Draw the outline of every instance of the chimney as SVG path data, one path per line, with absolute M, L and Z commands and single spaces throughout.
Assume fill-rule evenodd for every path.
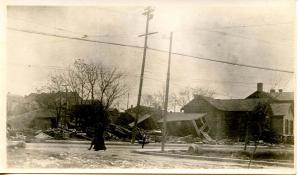
M 283 91 L 283 89 L 279 89 L 279 93 L 282 93 Z
M 270 93 L 275 93 L 275 89 L 271 88 L 273 89 L 270 89 Z
M 263 83 L 257 83 L 257 91 L 259 92 L 263 92 Z

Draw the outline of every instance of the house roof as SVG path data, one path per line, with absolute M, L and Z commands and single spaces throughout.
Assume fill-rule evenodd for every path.
M 140 116 L 148 114 L 151 114 L 151 117 L 155 120 L 157 120 L 161 118 L 161 113 L 164 112 L 160 109 L 155 108 L 151 107 L 144 106 L 140 105 L 142 106 L 132 108 L 125 110 L 125 113 L 129 113 L 134 119 L 136 116 L 136 114 L 138 111 Z
M 276 101 L 293 101 L 294 99 L 294 92 L 269 92 L 259 91 L 255 91 L 255 92 L 251 94 L 247 97 L 246 98 L 246 99 L 255 98 L 270 98 Z
M 146 114 L 144 115 L 139 117 L 137 123 L 138 124 L 142 122 L 152 116 L 150 115 L 152 114 Z M 131 127 L 135 126 L 134 125 L 134 122 L 133 122 L 128 125 Z M 130 115 L 135 116 L 135 114 L 129 113 Z
M 204 100 L 208 102 L 211 105 L 219 110 L 224 111 L 253 111 L 258 104 L 267 102 L 267 99 L 263 98 L 257 99 L 215 99 L 207 97 L 202 96 L 198 96 L 196 97 L 186 105 L 183 107 L 183 110 L 185 107 L 186 106 L 190 106 L 200 108 L 201 108 L 201 106 L 199 102 L 200 100 Z
M 282 101 L 293 101 L 294 99 L 294 93 L 292 92 L 277 92 L 273 93 L 269 93 L 270 95 L 271 96 L 277 100 Z
M 223 111 L 253 111 L 258 104 L 267 102 L 266 101 L 266 99 L 231 99 L 225 100 L 218 99 L 214 99 L 207 101 L 216 108 Z
M 271 109 L 274 116 L 282 116 L 287 115 L 291 107 L 291 103 L 274 103 L 270 104 Z
M 141 114 L 144 114 L 156 111 L 155 108 L 151 107 L 145 106 L 140 105 L 139 107 L 130 108 L 124 111 L 127 112 L 132 113 L 136 113 L 137 111 Z
M 173 113 L 168 113 L 167 116 L 166 120 L 167 122 L 176 121 L 187 121 L 196 120 L 200 118 L 205 116 L 207 114 L 205 113 L 187 113 L 175 112 L 171 112 Z M 163 121 L 163 119 L 161 119 L 157 122 L 162 123 Z

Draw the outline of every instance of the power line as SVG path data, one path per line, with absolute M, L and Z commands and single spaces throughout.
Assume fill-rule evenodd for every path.
M 45 28 L 49 28 L 65 32 L 67 32 L 78 35 L 86 37 L 114 37 L 125 38 L 134 37 L 138 38 L 138 36 L 137 34 L 133 34 L 123 33 L 111 35 L 112 34 L 89 34 L 81 32 L 73 31 L 62 27 L 58 27 L 44 24 L 35 22 L 25 19 L 8 16 L 8 18 L 15 20 L 22 21 L 27 23 L 31 23 Z
M 68 71 L 68 69 L 64 67 L 53 66 L 39 65 L 25 64 L 13 63 L 9 63 L 12 64 L 21 66 L 25 66 L 29 68 L 35 67 L 37 68 L 50 69 L 64 71 Z M 233 86 L 242 86 L 239 84 L 243 84 L 243 86 L 253 88 L 255 83 L 248 82 L 244 82 L 226 81 L 209 80 L 205 80 L 199 79 L 201 81 L 208 81 L 215 82 L 223 84 L 225 83 L 229 83 Z M 160 84 L 164 84 L 165 82 L 165 80 L 164 79 L 160 79 L 147 76 L 144 76 L 144 78 L 149 80 L 153 80 L 160 83 Z M 171 86 L 175 86 L 179 88 L 185 88 L 188 86 L 181 84 L 177 83 L 172 81 L 169 82 L 173 85 Z M 219 95 L 220 95 L 232 98 L 232 97 L 236 98 L 240 98 L 238 96 L 230 95 L 223 93 L 222 93 L 219 91 L 214 92 Z M 140 76 L 141 75 L 130 73 L 124 73 L 124 76 L 129 77 L 134 77 L 139 78 Z M 285 89 L 287 85 L 291 79 L 290 77 L 284 86 Z M 174 78 L 171 80 L 179 80 Z M 251 84 L 253 84 L 253 86 L 249 85 Z M 137 86 L 136 88 L 133 89 L 137 89 Z M 266 84 L 268 83 L 263 83 Z M 248 85 L 246 85 L 247 83 Z M 152 88 L 151 90 L 153 90 Z
M 237 66 L 253 68 L 258 69 L 273 71 L 288 73 L 294 73 L 293 71 L 287 70 L 278 69 L 266 67 L 251 65 L 237 63 L 226 61 L 216 59 L 200 57 L 181 53 L 172 52 L 172 54 L 180 56 L 189 57 L 197 59 L 209 61 L 221 63 L 226 64 Z M 149 48 L 149 50 L 151 50 L 161 52 L 167 53 L 167 51 L 159 49 Z
M 54 34 L 41 32 L 34 31 L 28 30 L 19 29 L 10 27 L 7 28 L 10 30 L 11 30 L 28 33 L 36 34 L 61 38 L 76 40 L 104 44 L 119 46 L 126 47 L 136 48 L 141 49 L 145 47 L 126 44 L 117 43 L 94 40 L 82 38 L 74 37 L 67 36 Z M 210 58 L 200 57 L 186 54 L 182 53 L 172 52 L 173 55 L 176 55 L 186 57 L 194 58 L 196 59 L 203 60 L 220 63 L 236 66 L 252 68 L 257 69 L 272 71 L 287 73 L 294 73 L 294 71 L 279 69 L 266 67 L 251 65 L 237 63 L 226 61 Z M 166 53 L 168 53 L 168 51 L 160 49 L 151 48 L 147 47 L 150 50 Z
M 31 23 L 45 28 L 50 28 L 61 31 L 68 32 L 73 34 L 82 35 L 82 36 L 86 34 L 83 33 L 72 31 L 71 30 L 60 27 L 57 27 L 49 25 L 39 23 L 28 20 L 27 19 L 17 18 L 9 16 L 7 17 L 10 18 L 14 20 L 22 21 L 27 23 Z
M 256 24 L 240 25 L 233 26 L 229 26 L 217 27 L 213 29 L 224 29 L 231 28 L 229 29 L 234 28 L 243 28 L 254 27 L 258 27 L 271 26 L 286 25 L 290 25 L 294 23 L 292 22 L 283 22 L 279 23 L 270 23 Z
M 243 35 L 235 34 L 218 30 L 219 29 L 223 29 L 223 27 L 218 27 L 214 28 L 198 28 L 186 30 L 183 31 L 185 32 L 189 31 L 188 34 L 191 35 L 197 35 L 194 33 L 195 34 L 191 33 L 196 31 L 198 33 L 200 31 L 208 32 L 213 33 L 214 33 L 227 37 L 233 37 L 243 39 L 249 40 L 253 40 L 260 41 L 264 43 L 272 46 L 281 44 L 279 45 L 283 46 L 283 44 L 287 45 L 286 44 L 288 43 L 278 43 L 274 43 L 270 41 L 257 38 L 254 38 L 248 35 Z M 224 27 L 225 31 L 227 29 L 225 28 L 230 28 L 230 26 Z M 293 41 L 291 40 L 285 40 L 285 41 L 291 42 Z M 232 28 L 239 27 L 237 26 L 232 26 Z M 248 27 L 249 26 L 244 26 L 244 28 Z M 178 31 L 180 30 L 176 30 L 174 31 Z M 259 26 L 258 24 L 257 26 Z M 242 27 L 241 25 L 240 27 Z
M 103 44 L 113 45 L 126 47 L 137 48 L 142 48 L 144 47 L 138 46 L 125 44 L 109 42 L 94 40 L 82 38 L 66 36 L 64 35 L 60 35 L 48 33 L 41 32 L 28 30 L 19 29 L 10 27 L 7 28 L 10 30 L 12 30 L 22 32 L 34 34 L 49 36 L 60 38 L 64 38 L 67 39 L 83 41 L 90 42 L 98 43 Z
M 281 45 L 283 44 L 281 43 L 274 44 L 274 43 L 270 41 L 257 38 L 254 38 L 248 35 L 249 36 L 246 36 L 230 33 L 222 31 L 207 29 L 201 28 L 199 28 L 197 29 L 205 32 L 215 33 L 223 36 L 228 36 L 238 38 L 249 40 L 254 40 L 262 42 L 267 44 L 275 46 L 274 45 L 282 44 Z M 287 43 L 282 43 L 285 44 Z
M 68 69 L 64 67 L 54 66 L 38 65 L 28 64 L 10 63 L 15 65 L 22 66 L 29 68 L 38 68 L 54 70 L 59 71 L 68 71 Z M 213 80 L 197 79 L 190 79 L 192 80 L 207 81 L 216 83 L 227 84 L 236 84 L 233 86 L 242 86 L 239 84 L 242 84 L 247 87 L 251 87 L 255 86 L 255 83 L 248 82 L 226 81 Z M 162 84 L 166 82 L 164 81 L 166 80 L 157 78 L 150 77 L 150 74 L 147 75 L 143 77 L 150 80 L 153 80 Z M 140 76 L 141 75 L 130 73 L 124 73 L 124 76 L 129 77 L 134 77 L 139 78 Z M 185 87 L 184 85 L 181 85 L 172 81 L 170 83 L 176 86 Z M 175 78 L 170 79 L 173 80 L 179 81 L 181 79 Z
M 260 39 L 252 38 L 248 36 L 239 35 L 225 32 L 216 30 L 214 29 L 218 29 L 237 28 L 258 27 L 267 26 L 288 25 L 293 23 L 291 22 L 282 22 L 280 23 L 273 23 L 257 24 L 243 25 L 233 26 L 229 26 L 210 28 L 197 28 L 197 30 L 201 30 L 203 31 L 216 33 L 225 36 L 230 36 L 245 39 L 252 40 L 256 40 L 264 42 L 268 44 L 274 44 L 269 41 Z M 11 17 L 9 15 L 9 18 L 22 21 L 31 23 L 42 26 L 47 27 L 49 27 L 58 30 L 68 32 L 75 34 L 78 34 L 87 37 L 119 37 L 123 38 L 128 37 L 133 37 L 137 35 L 120 34 L 114 35 L 106 34 L 100 35 L 90 34 L 86 34 L 72 31 L 68 29 L 65 29 L 61 27 L 56 27 L 43 24 L 30 21 L 26 19 L 17 18 Z M 195 29 L 192 30 L 195 31 Z

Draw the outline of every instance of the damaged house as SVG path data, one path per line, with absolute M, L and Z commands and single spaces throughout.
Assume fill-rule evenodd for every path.
M 266 99 L 230 99 L 226 100 L 222 99 L 215 99 L 196 95 L 193 100 L 183 107 L 182 110 L 186 113 L 202 113 L 206 114 L 205 116 L 205 120 L 208 126 L 208 133 L 212 138 L 217 139 L 223 139 L 227 138 L 240 140 L 244 140 L 247 127 L 248 120 L 250 120 L 251 114 L 255 109 L 257 105 L 266 103 Z
M 167 114 L 166 118 L 167 126 L 167 135 L 178 136 L 185 136 L 190 135 L 202 137 L 203 136 L 208 140 L 212 140 L 210 136 L 207 133 L 208 129 L 205 118 L 206 113 L 188 113 L 172 112 Z M 161 119 L 157 122 L 162 125 L 164 121 L 165 120 Z
M 159 128 L 159 126 L 157 122 L 161 117 L 161 110 L 150 107 L 142 106 L 138 107 L 140 108 L 135 107 L 127 110 L 123 113 L 121 114 L 119 118 L 116 119 L 115 124 L 118 125 L 123 126 L 129 128 L 133 128 L 137 113 L 139 113 L 139 117 L 137 122 L 137 126 L 142 129 L 147 130 L 153 130 Z
M 292 138 L 293 134 L 293 93 L 289 92 L 286 93 L 281 90 L 278 92 L 270 91 L 270 93 L 263 91 L 263 84 L 258 82 L 257 91 L 250 95 L 245 99 L 217 99 L 196 95 L 194 97 L 189 103 L 182 107 L 183 113 L 197 113 L 206 114 L 204 117 L 208 127 L 207 133 L 214 139 L 225 139 L 229 138 L 237 141 L 241 141 L 245 139 L 247 132 L 251 138 L 254 134 L 259 135 L 260 129 L 263 128 L 271 131 L 282 139 Z

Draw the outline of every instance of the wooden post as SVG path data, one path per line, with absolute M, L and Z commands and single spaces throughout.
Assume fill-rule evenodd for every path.
M 163 130 L 162 145 L 161 149 L 163 152 L 165 147 L 166 133 L 167 128 L 166 124 L 167 120 L 166 121 L 168 106 L 168 101 L 169 89 L 170 73 L 171 58 L 172 46 L 173 33 L 171 31 L 170 35 L 170 39 L 169 52 L 168 67 L 167 76 L 166 85 L 166 89 L 164 105 L 164 109 L 163 124 Z

